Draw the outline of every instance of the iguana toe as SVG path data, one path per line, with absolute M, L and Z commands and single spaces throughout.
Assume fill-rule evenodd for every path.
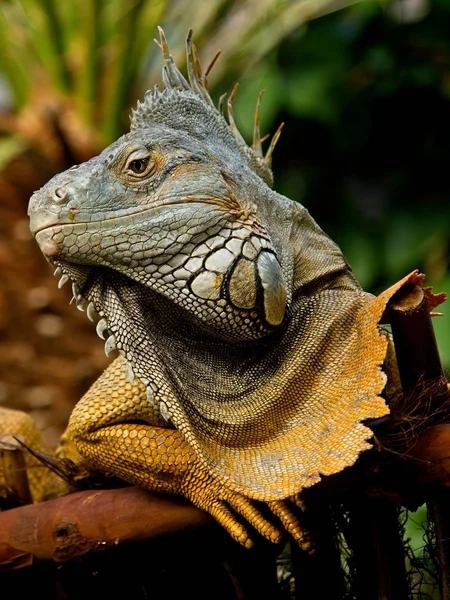
M 292 535 L 302 550 L 312 554 L 313 551 L 313 546 L 311 537 L 309 533 L 302 525 L 298 517 L 291 509 L 287 501 L 285 500 L 281 500 L 279 501 L 272 501 L 267 503 L 269 508 L 275 516 L 279 518 L 285 530 Z

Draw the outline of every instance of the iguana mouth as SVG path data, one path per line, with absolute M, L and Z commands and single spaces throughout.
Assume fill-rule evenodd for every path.
M 59 222 L 59 220 L 55 220 L 52 222 L 48 223 L 44 222 L 41 224 L 37 224 L 35 220 L 34 225 L 34 227 L 30 227 L 31 232 L 34 237 L 35 237 L 40 233 L 47 230 L 52 229 L 56 227 L 61 227 L 65 224 Z M 57 219 L 57 217 L 55 214 L 55 219 Z
M 79 209 L 72 207 L 68 209 L 57 213 L 44 209 L 37 211 L 30 216 L 30 230 L 33 236 L 37 239 L 38 235 L 58 228 L 73 227 L 95 223 L 101 223 L 134 217 L 135 215 L 153 212 L 164 207 L 168 208 L 176 206 L 182 209 L 184 205 L 192 204 L 211 205 L 227 213 L 233 220 L 242 219 L 244 222 L 250 218 L 255 208 L 244 202 L 244 206 L 240 206 L 232 193 L 230 193 L 230 197 L 217 197 L 196 195 L 191 197 L 186 196 L 179 200 L 164 201 L 160 203 L 156 203 L 151 206 L 129 208 L 118 215 L 116 210 L 111 216 L 111 213 L 100 214 L 94 219 L 90 219 L 86 217 L 80 219 L 79 213 Z

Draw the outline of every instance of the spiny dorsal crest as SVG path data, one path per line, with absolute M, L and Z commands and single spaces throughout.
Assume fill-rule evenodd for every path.
M 148 128 L 153 125 L 165 125 L 173 129 L 186 131 L 192 136 L 214 145 L 215 150 L 225 155 L 227 161 L 230 157 L 230 152 L 236 154 L 236 145 L 252 170 L 256 172 L 269 186 L 273 186 L 273 176 L 271 168 L 272 155 L 284 124 L 281 124 L 272 139 L 267 152 L 263 154 L 260 130 L 260 104 L 263 91 L 259 94 L 255 110 L 253 144 L 248 146 L 235 124 L 232 105 L 238 88 L 237 83 L 225 103 L 226 94 L 220 98 L 218 108 L 216 108 L 207 90 L 207 76 L 220 53 L 218 53 L 205 71 L 201 67 L 196 48 L 192 41 L 192 30 L 189 31 L 186 42 L 186 50 L 188 81 L 183 75 L 173 61 L 163 30 L 158 26 L 160 39 L 157 43 L 162 51 L 164 62 L 162 73 L 164 90 L 160 91 L 157 86 L 151 91 L 146 91 L 144 103 L 138 102 L 137 109 L 132 111 L 130 131 Z

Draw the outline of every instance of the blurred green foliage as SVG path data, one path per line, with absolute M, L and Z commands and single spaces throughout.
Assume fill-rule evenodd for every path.
M 103 143 L 109 144 L 123 132 L 130 105 L 136 103 L 136 97 L 160 79 L 160 57 L 153 42 L 158 24 L 164 27 L 177 64 L 184 62 L 184 41 L 189 28 L 194 29 L 197 44 L 210 60 L 220 47 L 227 60 L 216 67 L 212 76 L 213 81 L 225 73 L 240 73 L 258 63 L 281 40 L 311 18 L 351 3 L 356 0 L 96 0 L 3 0 L 0 4 L 0 40 L 2 51 L 0 70 L 12 90 L 14 110 L 19 110 L 34 101 L 36 96 L 44 93 L 71 98 L 85 126 L 98 129 Z

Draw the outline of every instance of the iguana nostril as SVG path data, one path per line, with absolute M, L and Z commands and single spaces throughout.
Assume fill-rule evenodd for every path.
M 50 195 L 50 199 L 57 203 L 61 203 L 65 201 L 67 197 L 67 191 L 63 188 L 59 187 L 54 190 Z

